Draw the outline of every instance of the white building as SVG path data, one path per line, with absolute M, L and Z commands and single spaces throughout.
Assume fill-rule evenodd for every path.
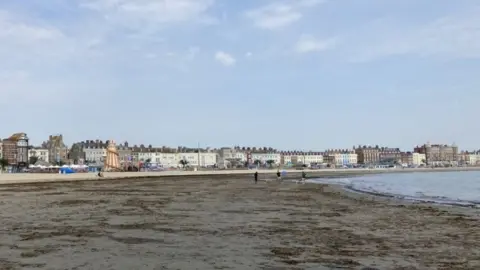
M 352 151 L 326 151 L 324 155 L 324 162 L 328 164 L 332 165 L 336 167 L 341 167 L 351 165 L 356 165 L 358 162 L 358 155 Z
M 467 163 L 470 165 L 478 165 L 480 162 L 480 153 L 469 153 L 467 156 Z
M 418 166 L 424 164 L 425 164 L 426 159 L 426 155 L 424 154 L 414 152 L 413 154 L 412 152 L 412 165 L 414 165 Z
M 32 148 L 28 150 L 28 159 L 29 161 L 31 157 L 37 157 L 38 159 L 39 160 L 47 162 L 49 162 L 49 151 L 48 149 L 38 148 Z
M 106 156 L 106 152 L 107 152 L 105 148 L 84 148 L 83 150 L 85 154 L 85 161 L 87 161 L 89 163 L 102 164 Z
M 358 161 L 358 156 L 356 153 L 352 153 L 352 152 L 347 153 L 343 152 L 345 153 L 336 153 L 332 155 L 334 155 L 335 165 L 337 166 L 356 165 Z
M 303 164 L 307 165 L 318 164 L 323 164 L 323 157 L 322 153 L 318 152 L 298 152 L 294 151 L 292 152 L 282 152 L 282 163 L 283 165 L 294 164 Z
M 0 159 L 4 158 L 3 157 L 3 143 L 1 142 L 1 138 L 0 141 Z
M 218 150 L 217 163 L 217 165 L 221 168 L 225 168 L 230 166 L 243 165 L 247 160 L 247 155 L 244 151 L 238 150 L 234 148 L 229 148 L 225 147 Z
M 190 153 L 173 153 L 151 152 L 134 152 L 133 155 L 135 160 L 142 162 L 150 161 L 151 163 L 155 163 L 162 166 L 166 168 L 174 168 L 181 167 L 180 160 L 186 160 L 189 166 L 194 166 L 206 167 L 215 165 L 217 162 L 217 154 L 212 152 Z
M 159 153 L 153 153 L 155 154 L 152 158 L 152 162 L 159 164 L 166 168 L 170 168 L 174 167 L 175 168 L 179 166 L 180 160 L 179 155 L 176 153 L 163 153 L 157 152 Z
M 321 153 L 317 152 L 305 152 L 298 156 L 298 160 L 303 164 L 309 165 L 314 164 L 322 164 L 323 162 L 323 156 Z
M 281 155 L 280 153 L 268 152 L 266 153 L 251 153 L 251 158 L 254 163 L 257 159 L 258 160 L 263 164 L 266 164 L 268 160 L 273 160 L 273 165 L 280 165 L 281 159 Z
M 215 165 L 217 162 L 217 153 L 209 152 L 204 152 L 202 153 L 178 153 L 178 163 L 180 163 L 180 160 L 184 160 L 188 161 L 188 165 L 191 166 L 195 166 L 206 167 Z

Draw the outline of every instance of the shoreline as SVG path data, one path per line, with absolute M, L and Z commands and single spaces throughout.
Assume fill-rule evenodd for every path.
M 204 171 L 172 171 L 150 172 L 105 172 L 104 177 L 100 178 L 94 173 L 56 174 L 34 174 L 24 173 L 12 174 L 0 173 L 0 185 L 23 184 L 28 184 L 56 182 L 94 181 L 140 179 L 151 178 L 176 177 L 216 177 L 220 176 L 227 177 L 231 177 L 251 175 L 256 171 L 258 171 L 261 180 L 267 177 L 275 178 L 276 169 L 260 169 L 262 170 L 226 170 Z M 355 176 L 379 174 L 390 173 L 411 173 L 420 172 L 424 173 L 433 172 L 448 172 L 471 171 L 480 171 L 480 167 L 457 167 L 455 168 L 433 168 L 379 169 L 325 169 L 313 170 L 307 169 L 307 178 L 350 177 Z M 296 179 L 300 177 L 302 170 L 280 170 L 281 172 L 285 171 L 287 175 L 282 179 Z
M 446 206 L 455 207 L 476 209 L 480 209 L 480 203 L 459 200 L 457 201 L 453 199 L 445 200 L 440 199 L 436 200 L 433 198 L 430 199 L 411 196 L 401 195 L 396 195 L 392 194 L 369 191 L 362 190 L 353 188 L 354 187 L 331 184 L 327 184 L 341 188 L 345 192 L 352 194 L 357 194 L 361 196 L 369 196 L 386 199 L 387 200 L 394 200 L 398 203 L 424 204 L 428 204 L 438 206 Z

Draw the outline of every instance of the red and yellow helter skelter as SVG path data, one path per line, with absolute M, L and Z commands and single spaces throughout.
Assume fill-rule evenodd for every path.
M 116 148 L 115 142 L 112 140 L 110 140 L 106 150 L 106 156 L 104 164 L 104 171 L 120 171 L 122 170 L 120 165 L 118 152 Z

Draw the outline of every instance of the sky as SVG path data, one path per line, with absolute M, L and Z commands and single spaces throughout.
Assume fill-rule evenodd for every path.
M 63 134 L 67 143 L 96 139 L 160 146 L 252 146 L 291 150 L 320 150 L 332 148 L 350 148 L 354 145 L 380 145 L 411 150 L 414 145 L 426 143 L 455 143 L 462 149 L 480 149 L 479 105 L 480 95 L 480 3 L 476 0 L 364 0 L 85 0 L 18 0 L 0 2 L 0 112 L 4 117 L 0 126 L 0 138 L 16 132 L 26 132 L 34 145 L 47 139 L 50 134 Z

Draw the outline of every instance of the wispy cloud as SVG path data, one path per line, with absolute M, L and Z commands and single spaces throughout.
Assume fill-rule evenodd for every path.
M 133 0 L 84 0 L 81 6 L 99 12 L 109 21 L 121 25 L 125 27 L 134 28 L 149 26 L 162 26 L 167 23 L 174 23 L 185 22 L 193 20 L 203 21 L 203 22 L 213 20 L 208 17 L 206 13 L 210 7 L 214 4 L 214 0 Z
M 384 57 L 398 55 L 415 55 L 423 57 L 432 57 L 434 56 L 452 58 L 480 58 L 480 15 L 480 8 L 476 8 L 447 16 L 440 18 L 420 26 L 416 25 L 408 27 L 400 22 L 389 19 L 383 19 L 374 21 L 350 36 L 350 42 L 357 45 L 346 49 L 354 52 L 353 59 L 357 61 L 369 61 Z
M 62 33 L 56 29 L 37 26 L 19 21 L 11 14 L 9 12 L 0 10 L 0 39 L 4 39 L 5 42 L 9 40 L 19 42 L 28 42 L 26 43 L 34 42 L 40 40 L 50 40 L 61 37 Z
M 231 55 L 227 53 L 222 51 L 218 51 L 215 55 L 214 57 L 216 61 L 217 61 L 223 65 L 228 67 L 231 66 L 235 65 L 236 61 L 236 59 Z
M 323 51 L 332 48 L 335 44 L 335 39 L 320 40 L 310 35 L 302 35 L 295 45 L 294 50 L 298 53 L 305 53 Z
M 305 0 L 301 1 L 292 1 L 276 2 L 254 9 L 247 11 L 246 14 L 247 18 L 251 19 L 256 27 L 263 29 L 273 30 L 285 27 L 298 21 L 302 18 L 304 9 L 317 5 L 323 2 L 319 0 Z

